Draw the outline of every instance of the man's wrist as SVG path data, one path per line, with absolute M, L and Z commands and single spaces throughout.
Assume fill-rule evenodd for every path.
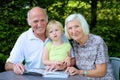
M 12 63 L 11 69 L 14 71 L 14 68 L 16 64 Z

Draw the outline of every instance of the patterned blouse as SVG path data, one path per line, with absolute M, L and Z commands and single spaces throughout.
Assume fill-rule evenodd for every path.
M 97 64 L 107 63 L 107 71 L 105 76 L 104 77 L 96 78 L 87 77 L 88 80 L 114 80 L 113 73 L 110 62 L 109 63 L 108 49 L 103 39 L 99 36 L 93 34 L 89 34 L 89 39 L 85 44 L 81 46 L 80 44 L 75 41 L 73 43 L 73 48 L 75 52 L 76 66 L 79 68 L 77 69 L 87 70 L 91 70 L 95 69 Z

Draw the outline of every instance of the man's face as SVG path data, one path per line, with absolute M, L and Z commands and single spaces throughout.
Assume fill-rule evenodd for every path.
M 35 36 L 39 37 L 41 35 L 45 35 L 46 28 L 47 22 L 45 13 L 40 9 L 36 10 L 38 9 L 31 11 L 30 13 L 29 24 L 33 30 L 33 31 L 35 35 Z

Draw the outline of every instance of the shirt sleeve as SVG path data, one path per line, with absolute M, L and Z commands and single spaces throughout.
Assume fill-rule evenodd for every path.
M 98 64 L 105 63 L 109 61 L 108 58 L 108 50 L 107 46 L 102 38 L 100 38 L 100 43 L 99 41 L 97 51 L 96 64 Z
M 23 45 L 22 43 L 23 39 L 22 38 L 24 37 L 20 36 L 17 40 L 11 52 L 10 51 L 10 55 L 6 62 L 19 63 L 23 61 L 24 60 L 23 49 L 22 51 Z

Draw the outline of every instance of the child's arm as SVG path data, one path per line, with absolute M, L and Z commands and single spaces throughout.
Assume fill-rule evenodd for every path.
M 64 62 L 65 65 L 66 63 L 67 67 L 71 66 L 71 55 L 69 50 L 68 55 L 65 59 Z
M 72 58 L 69 56 L 68 55 L 64 61 L 64 64 L 67 64 L 67 67 L 71 66 L 75 66 L 75 58 Z
M 68 51 L 68 55 L 64 61 L 64 63 L 68 64 L 66 65 L 69 66 L 75 66 L 75 57 L 73 57 L 71 56 L 72 50 L 72 48 L 69 53 Z
M 66 67 L 70 67 L 71 63 L 70 64 L 71 60 L 71 59 L 68 55 L 64 61 L 64 65 L 65 64 L 68 66 Z
M 49 53 L 47 47 L 44 47 L 43 52 L 42 60 L 43 64 L 47 66 L 52 65 L 57 65 L 62 64 L 62 62 L 54 61 L 50 61 L 49 58 Z

